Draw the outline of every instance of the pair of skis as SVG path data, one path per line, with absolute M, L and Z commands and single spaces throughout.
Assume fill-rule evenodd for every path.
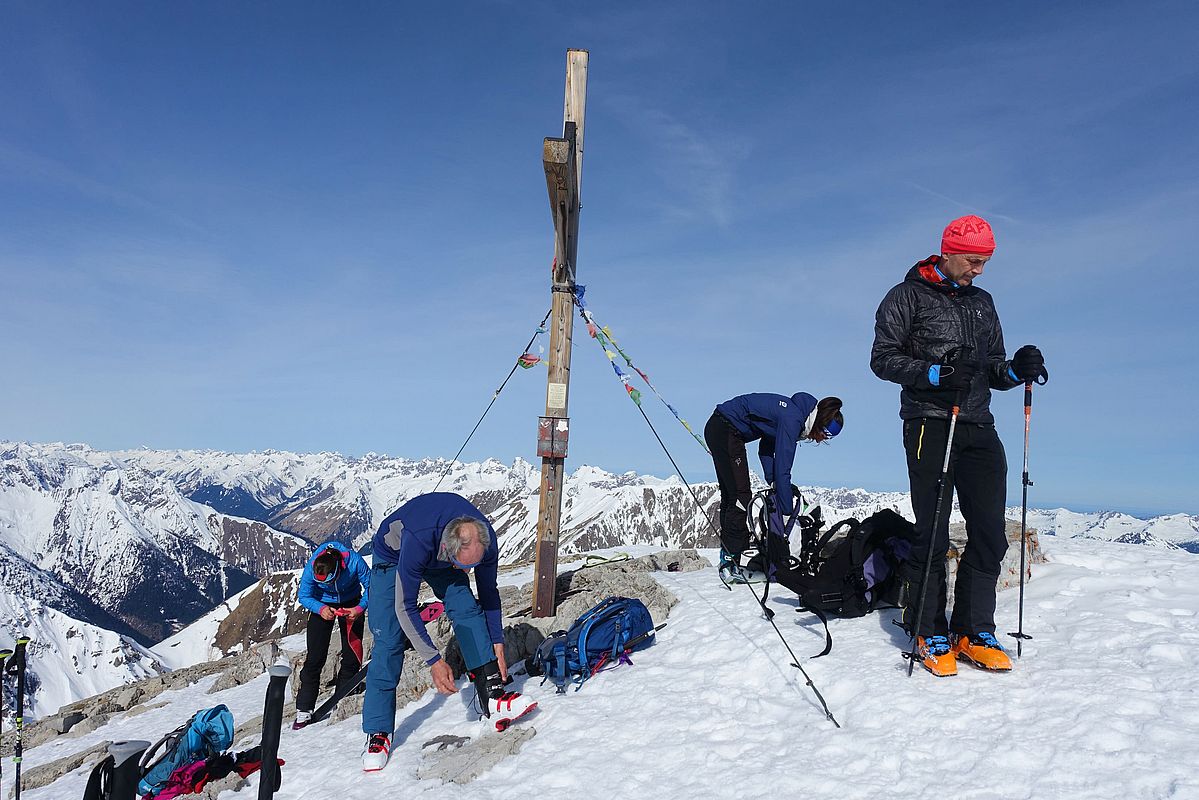
M 21 793 L 21 776 L 23 749 L 23 719 L 25 699 L 27 647 L 30 641 L 29 637 L 19 637 L 16 642 L 14 650 L 0 650 L 0 680 L 10 675 L 15 676 L 16 684 L 14 700 L 16 735 L 13 751 L 13 760 L 15 772 L 14 799 L 19 800 Z M 0 779 L 2 779 L 2 755 L 0 755 Z M 4 717 L 0 712 L 0 721 Z

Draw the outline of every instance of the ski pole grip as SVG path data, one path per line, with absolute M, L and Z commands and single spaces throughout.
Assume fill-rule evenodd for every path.
M 108 755 L 112 757 L 114 763 L 109 796 L 110 800 L 136 800 L 138 783 L 140 779 L 139 760 L 151 743 L 144 740 L 114 741 L 107 749 Z
M 280 776 L 277 758 L 283 712 L 285 687 L 291 672 L 290 667 L 283 665 L 275 665 L 269 668 L 269 680 L 264 707 L 261 743 L 262 756 L 258 796 L 258 800 L 271 800 L 280 784 Z

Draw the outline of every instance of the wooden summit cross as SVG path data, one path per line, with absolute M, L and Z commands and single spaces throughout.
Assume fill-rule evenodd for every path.
M 553 266 L 552 309 L 545 416 L 539 421 L 538 452 L 542 459 L 536 551 L 533 611 L 535 617 L 554 616 L 556 609 L 555 592 L 566 447 L 569 432 L 568 399 L 579 215 L 588 50 L 568 50 L 564 106 L 564 129 L 562 138 L 545 138 L 543 144 L 543 163 L 555 233 L 555 254 Z

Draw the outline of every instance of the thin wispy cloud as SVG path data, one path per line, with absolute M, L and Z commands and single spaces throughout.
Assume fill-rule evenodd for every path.
M 634 133 L 655 173 L 657 190 L 652 198 L 646 198 L 671 222 L 711 222 L 723 227 L 728 225 L 733 217 L 735 175 L 747 151 L 746 144 L 732 137 L 703 132 L 696 124 L 689 124 L 660 108 L 651 107 L 634 97 L 626 95 L 602 100 L 604 105 Z
M 201 225 L 164 207 L 161 203 L 112 183 L 97 179 L 61 161 L 20 147 L 0 139 L 0 172 L 6 172 L 18 180 L 67 190 L 104 206 L 117 206 L 125 210 L 159 219 L 193 232 L 204 231 Z
M 989 209 L 977 207 L 950 197 L 913 181 L 907 181 L 906 184 L 970 213 L 982 216 L 988 219 L 998 219 L 1010 222 L 1018 222 L 1014 218 Z

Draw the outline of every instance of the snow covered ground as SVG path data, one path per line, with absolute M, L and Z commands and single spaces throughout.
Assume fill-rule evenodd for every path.
M 1019 798 L 1199 798 L 1199 696 L 1193 687 L 1199 664 L 1199 559 L 1185 552 L 1089 540 L 1051 537 L 1042 541 L 1052 563 L 1039 566 L 1027 587 L 1025 630 L 1034 636 L 1012 674 L 987 674 L 964 667 L 958 677 L 938 680 L 918 669 L 910 679 L 898 654 L 907 641 L 891 623 L 892 612 L 832 622 L 835 650 L 825 658 L 803 661 L 843 728 L 828 723 L 747 589 L 726 592 L 712 571 L 654 574 L 681 598 L 654 646 L 634 656 L 635 665 L 600 674 L 577 693 L 558 695 L 535 679 L 517 679 L 542 705 L 525 723 L 538 731 L 521 751 L 465 787 L 416 779 L 421 744 L 440 734 L 492 735 L 468 718 L 461 700 L 428 694 L 401 710 L 391 764 L 379 774 L 361 773 L 359 718 L 283 734 L 280 755 L 287 760 L 280 800 L 433 796 L 440 798 L 563 797 L 694 798 L 867 798 L 914 797 Z M 227 701 L 238 718 L 260 713 L 264 679 L 212 696 L 195 687 L 174 693 L 172 705 L 109 725 L 83 737 L 44 745 L 27 754 L 32 765 L 84 748 L 94 740 L 130 737 L 154 739 L 202 706 Z M 771 596 L 780 628 L 800 657 L 820 651 L 824 633 L 781 592 Z M 25 792 L 28 800 L 79 798 L 87 770 L 78 770 L 45 789 Z M 1017 591 L 999 595 L 1000 634 L 1016 628 Z

